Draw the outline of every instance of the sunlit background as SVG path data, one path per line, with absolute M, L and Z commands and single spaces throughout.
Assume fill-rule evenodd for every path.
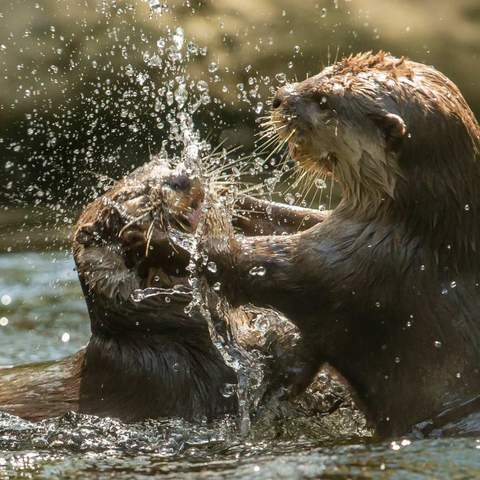
M 475 112 L 480 111 L 480 5 L 477 0 L 392 0 L 380 2 L 372 0 L 306 0 L 299 2 L 288 0 L 214 0 L 210 1 L 110 0 L 4 0 L 0 6 L 0 168 L 1 173 L 0 198 L 2 208 L 0 212 L 0 247 L 17 249 L 50 247 L 54 238 L 65 238 L 65 232 L 86 199 L 95 195 L 103 174 L 116 178 L 140 164 L 164 145 L 172 151 L 180 144 L 174 140 L 179 106 L 192 111 L 195 125 L 213 145 L 224 139 L 229 146 L 242 145 L 247 153 L 252 151 L 257 118 L 268 113 L 270 94 L 282 83 L 316 73 L 325 65 L 353 52 L 382 49 L 436 66 L 456 81 Z M 182 59 L 176 59 L 169 43 L 179 27 Z M 35 214 L 29 214 L 33 205 L 39 206 Z M 45 223 L 52 234 L 44 236 Z M 41 226 L 32 230 L 32 223 Z

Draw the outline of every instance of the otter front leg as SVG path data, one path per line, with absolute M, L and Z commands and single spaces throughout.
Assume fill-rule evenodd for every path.
M 237 216 L 233 218 L 233 225 L 238 228 L 246 235 L 266 235 L 292 233 L 305 230 L 325 220 L 329 215 L 331 211 L 322 211 L 258 199 L 248 196 L 242 196 L 236 201 Z
M 205 268 L 205 274 L 210 282 L 215 283 L 219 282 L 221 290 L 233 305 L 244 303 L 252 303 L 258 306 L 273 307 L 287 313 L 293 303 L 299 300 L 294 298 L 300 294 L 305 280 L 299 276 L 298 263 L 303 258 L 298 253 L 305 234 L 252 237 L 235 236 L 229 220 L 220 211 L 213 209 L 206 216 L 201 248 L 209 262 L 216 264 L 216 268 Z

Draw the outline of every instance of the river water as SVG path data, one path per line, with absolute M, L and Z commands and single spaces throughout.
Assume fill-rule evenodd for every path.
M 178 420 L 159 420 L 127 425 L 113 419 L 103 419 L 71 413 L 59 418 L 34 424 L 5 414 L 0 414 L 0 478 L 52 479 L 109 478 L 123 479 L 159 476 L 166 478 L 192 478 L 267 479 L 324 478 L 461 479 L 480 478 L 480 440 L 468 439 L 397 440 L 393 442 L 375 443 L 368 439 L 325 436 L 305 438 L 300 430 L 289 438 L 260 437 L 254 428 L 247 438 L 238 437 L 233 421 L 224 420 L 214 425 L 192 424 Z M 53 360 L 74 352 L 87 342 L 89 334 L 88 317 L 70 254 L 64 252 L 44 253 L 11 253 L 0 255 L 0 366 L 43 360 Z

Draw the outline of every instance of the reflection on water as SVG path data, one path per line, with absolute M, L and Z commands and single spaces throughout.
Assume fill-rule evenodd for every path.
M 51 252 L 47 253 L 12 253 L 0 256 L 0 341 L 0 366 L 35 361 L 56 359 L 76 351 L 88 341 L 90 328 L 87 311 L 70 252 Z
M 300 430 L 291 439 L 277 439 L 267 431 L 252 430 L 250 437 L 238 438 L 233 420 L 222 420 L 213 425 L 193 424 L 180 420 L 155 420 L 126 425 L 116 420 L 69 413 L 63 417 L 34 424 L 5 414 L 0 414 L 0 478 L 54 479 L 59 478 L 144 478 L 160 475 L 165 478 L 222 478 L 239 479 L 354 478 L 443 479 L 480 478 L 480 439 L 457 439 L 406 441 L 378 444 L 363 442 L 358 438 L 348 441 L 323 437 L 304 439 Z M 53 253 L 19 253 L 0 256 L 0 319 L 4 319 L 0 328 L 0 365 L 57 358 L 75 351 L 89 339 L 88 315 L 69 253 Z
M 372 479 L 471 479 L 480 477 L 480 441 L 472 439 L 457 439 L 408 441 L 379 444 L 332 445 L 332 443 L 307 443 L 299 439 L 293 442 L 271 441 L 255 442 L 237 441 L 227 421 L 209 429 L 204 425 L 193 425 L 183 421 L 149 421 L 127 426 L 113 420 L 68 414 L 61 419 L 33 425 L 7 416 L 0 416 L 0 478 L 103 478 L 136 479 L 160 475 L 164 478 L 295 479 L 333 478 Z

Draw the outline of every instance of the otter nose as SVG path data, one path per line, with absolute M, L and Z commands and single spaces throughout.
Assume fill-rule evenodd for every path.
M 293 97 L 296 97 L 297 93 L 295 88 L 297 84 L 287 84 L 277 90 L 276 94 L 272 102 L 273 109 L 277 109 L 282 106 L 284 106 L 288 102 L 293 100 Z
M 191 187 L 192 183 L 189 177 L 184 173 L 174 175 L 168 178 L 164 183 L 174 191 L 188 191 Z
M 284 101 L 286 96 L 284 88 L 279 88 L 281 89 L 278 89 L 274 98 L 272 102 L 272 105 L 273 109 L 277 109 L 281 106 Z
M 273 109 L 276 109 L 280 107 L 282 103 L 282 101 L 277 92 L 277 93 L 274 99 L 273 100 L 272 105 Z

